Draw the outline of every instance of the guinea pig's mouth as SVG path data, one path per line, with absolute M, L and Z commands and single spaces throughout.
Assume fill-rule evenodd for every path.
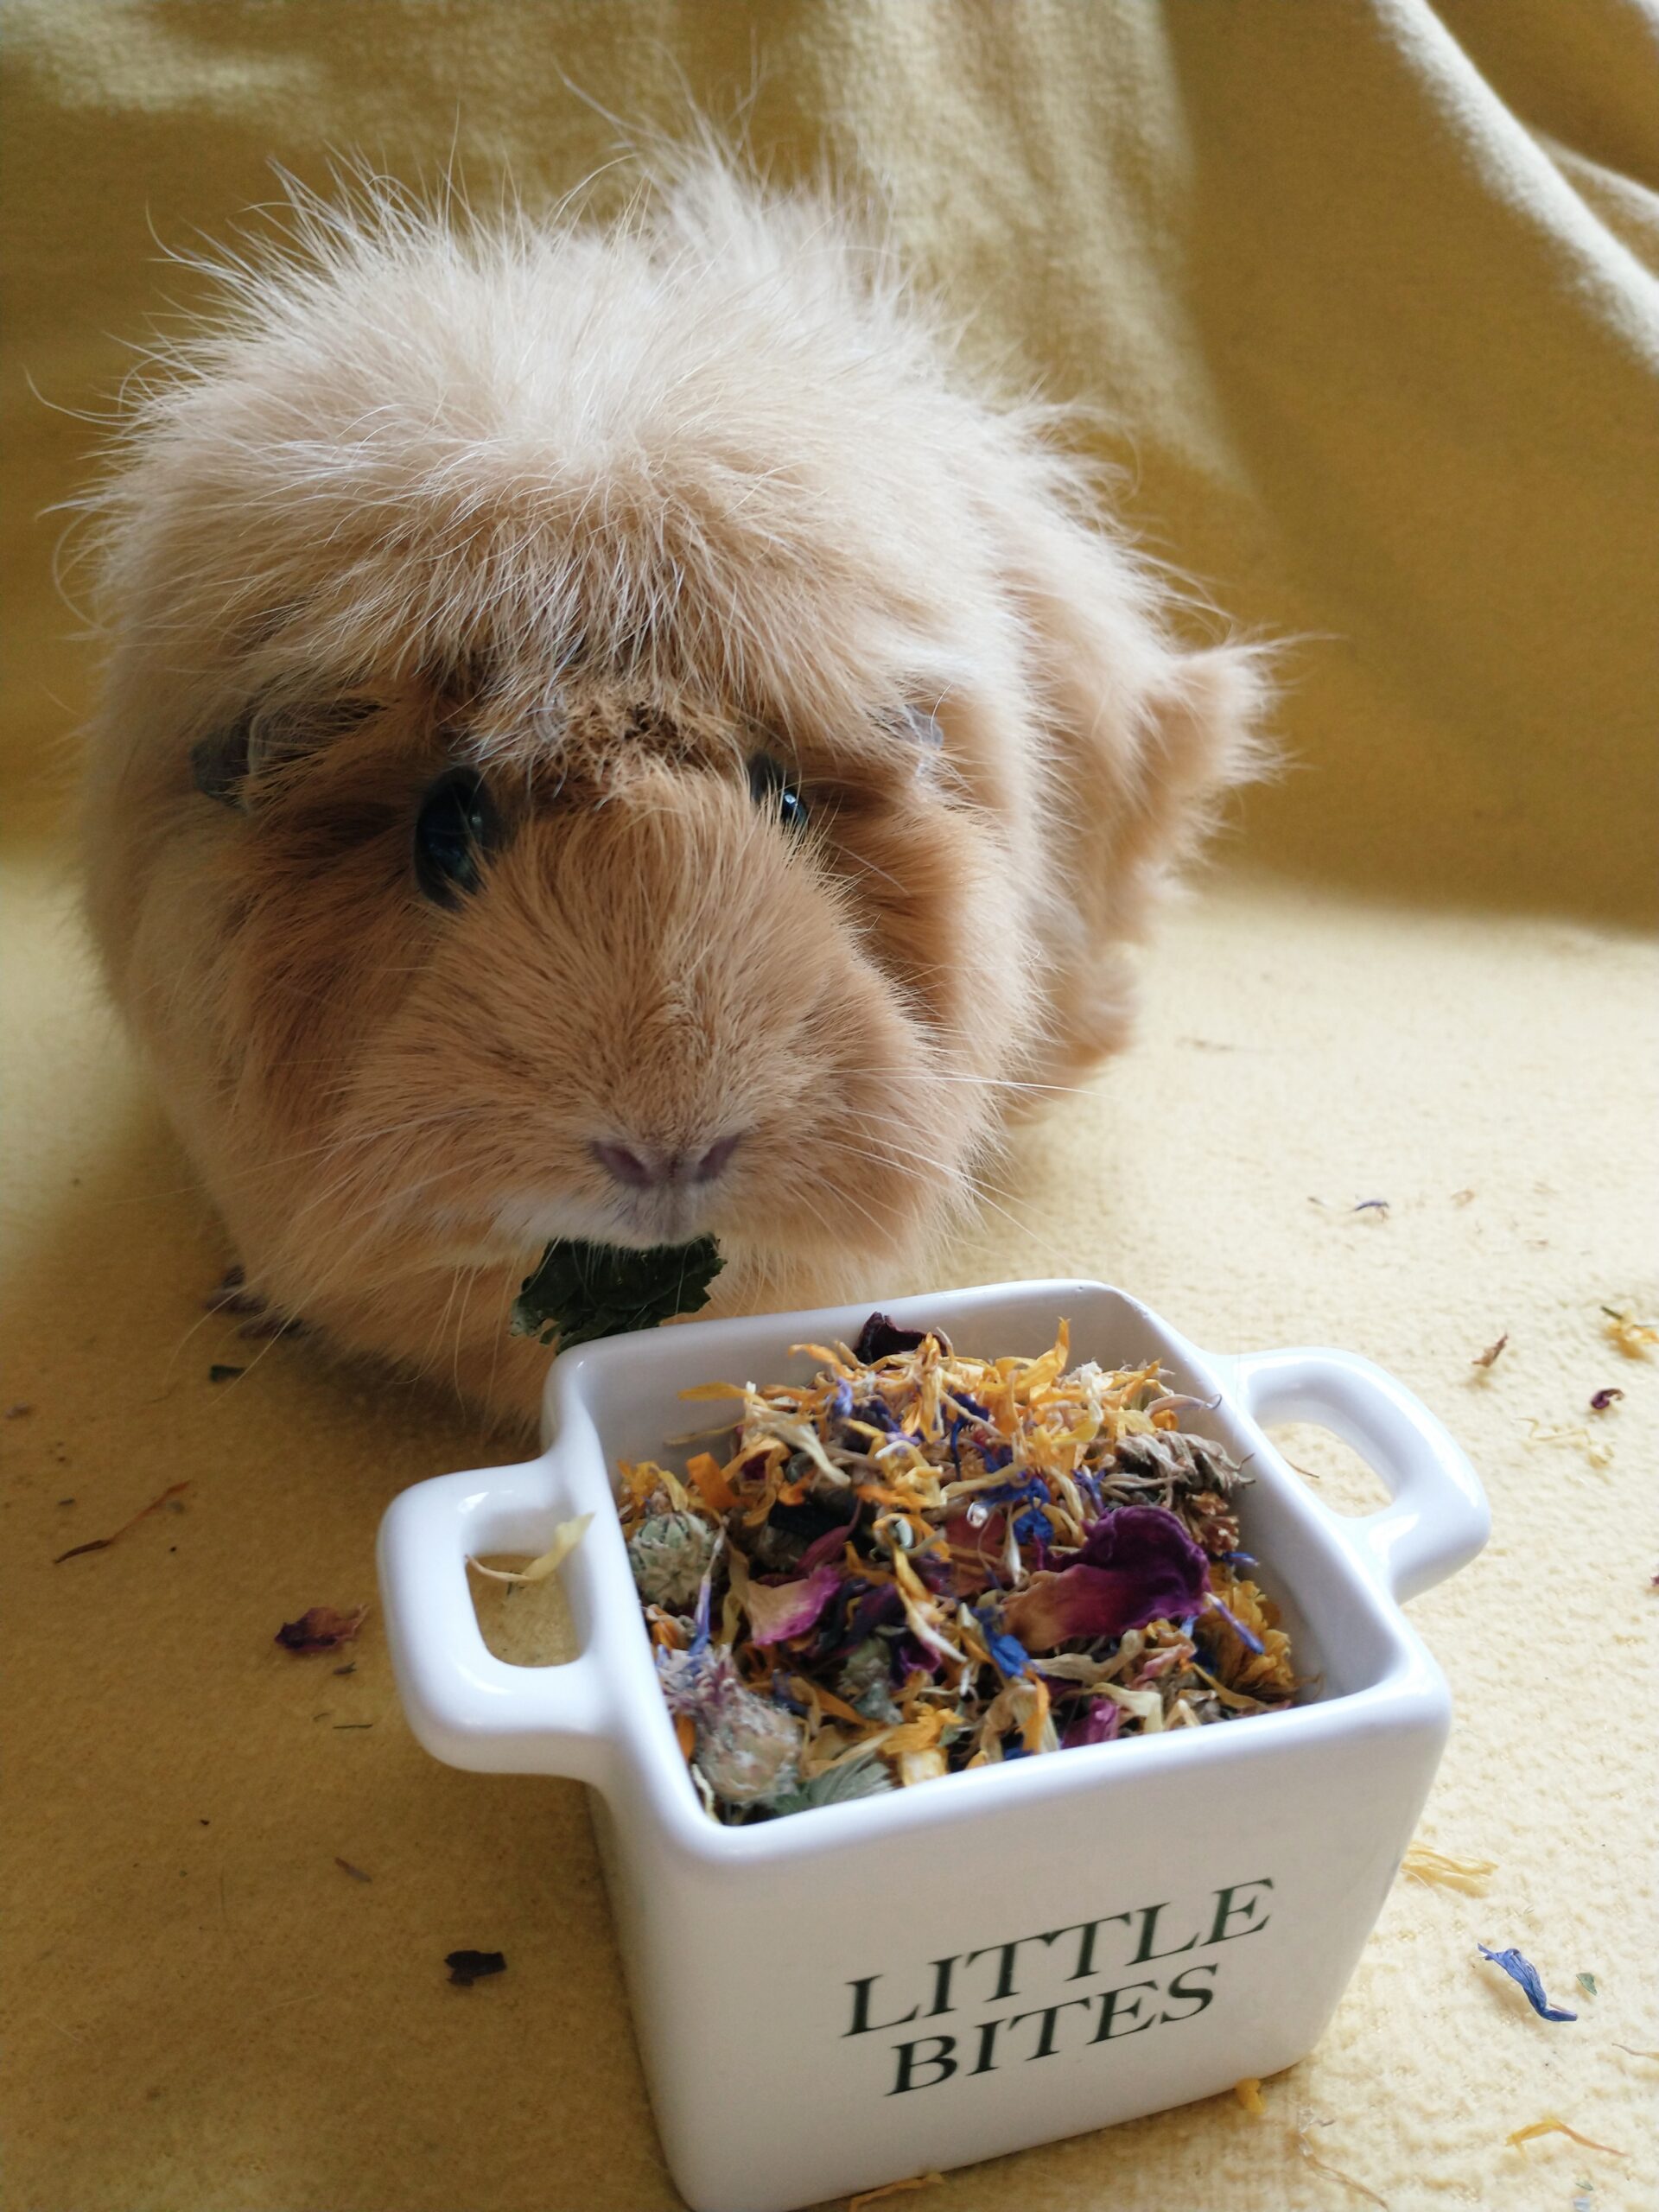
M 493 1230 L 516 1252 L 558 1240 L 574 1239 L 636 1250 L 689 1243 L 702 1236 L 722 1233 L 721 1209 L 705 1194 L 690 1188 L 621 1192 L 601 1205 L 569 1193 L 555 1199 L 530 1192 L 505 1201 L 495 1211 Z

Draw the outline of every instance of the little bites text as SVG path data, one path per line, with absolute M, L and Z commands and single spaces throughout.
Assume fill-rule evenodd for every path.
M 1192 1955 L 1265 1930 L 1271 1879 L 1263 1878 L 1212 1891 L 1201 1905 L 1179 1910 L 1169 1902 L 1134 1908 L 934 1961 L 901 1992 L 887 1986 L 892 1978 L 876 1974 L 850 1982 L 850 2020 L 842 2037 L 913 2030 L 892 2043 L 893 2075 L 887 2095 L 902 2094 L 1098 2044 L 1194 2018 L 1211 2004 L 1221 1960 Z M 950 2017 L 950 2027 L 913 2031 Z

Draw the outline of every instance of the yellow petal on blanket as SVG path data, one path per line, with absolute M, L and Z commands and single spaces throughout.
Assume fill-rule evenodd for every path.
M 941 2184 L 944 2179 L 942 2172 L 932 2171 L 918 2176 L 900 2180 L 855 2195 L 849 2200 L 847 2212 L 862 2212 L 862 2208 L 898 2194 Z
M 1452 1887 L 1473 1895 L 1484 1895 L 1489 1877 L 1497 1872 L 1497 1862 L 1455 1858 L 1424 1845 L 1412 1844 L 1406 1852 L 1402 1864 L 1404 1873 L 1426 1885 Z
M 1513 2132 L 1507 2136 L 1506 2143 L 1517 2148 L 1531 2139 L 1551 2133 L 1562 2133 L 1582 2146 L 1621 2158 L 1629 2157 L 1628 2153 L 1593 2140 L 1557 2117 L 1550 2115 Z
M 591 1511 L 559 1524 L 549 1548 L 522 1571 L 511 1571 L 489 1567 L 474 1559 L 469 1562 L 476 1571 L 492 1579 L 512 1584 L 530 1584 L 543 1581 L 554 1573 L 581 1542 L 594 1516 Z
M 1233 2093 L 1239 2105 L 1254 2118 L 1265 2117 L 1268 2108 L 1262 2090 L 1261 2080 L 1256 2077 L 1248 2077 L 1235 2083 Z

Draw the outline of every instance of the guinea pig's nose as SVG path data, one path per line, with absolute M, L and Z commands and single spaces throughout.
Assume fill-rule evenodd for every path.
M 705 1150 L 677 1150 L 596 1139 L 590 1141 L 589 1151 L 613 1179 L 630 1188 L 643 1190 L 682 1184 L 701 1184 L 714 1181 L 724 1170 L 741 1140 L 741 1131 L 723 1137 Z

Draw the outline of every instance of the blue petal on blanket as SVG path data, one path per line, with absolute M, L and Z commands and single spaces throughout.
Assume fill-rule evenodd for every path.
M 1515 1947 L 1497 1951 L 1479 1943 L 1478 1948 L 1484 1958 L 1501 1967 L 1522 1989 L 1535 2012 L 1543 2019 L 1553 2022 L 1574 2022 L 1579 2018 L 1575 2012 L 1548 2003 L 1537 1968 Z

